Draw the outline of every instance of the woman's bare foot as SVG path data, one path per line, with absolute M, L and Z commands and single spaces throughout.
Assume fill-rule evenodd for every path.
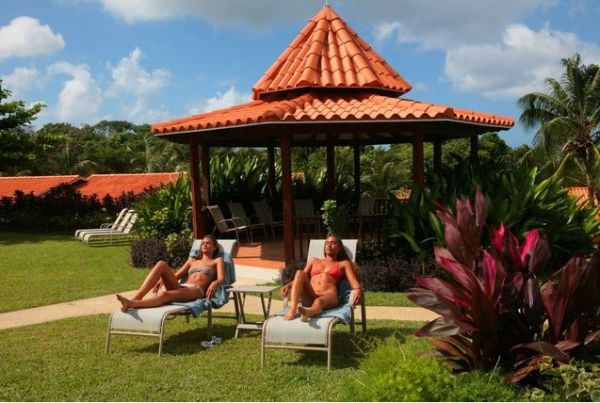
M 118 299 L 122 306 L 121 309 L 124 313 L 125 312 L 129 309 L 132 308 L 132 303 L 130 300 L 119 294 L 116 294 L 117 299 Z
M 308 322 L 309 317 L 308 314 L 308 309 L 302 306 L 299 306 L 298 309 L 299 314 L 300 313 L 302 323 L 303 322 Z
M 283 314 L 283 319 L 286 320 L 292 320 L 296 317 L 296 313 L 295 310 L 289 309 L 287 313 L 284 316 Z

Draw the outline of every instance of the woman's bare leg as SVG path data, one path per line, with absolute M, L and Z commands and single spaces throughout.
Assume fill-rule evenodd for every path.
M 132 308 L 145 308 L 161 306 L 169 302 L 173 302 L 175 301 L 182 302 L 194 300 L 202 296 L 202 292 L 198 288 L 192 287 L 182 287 L 178 289 L 163 291 L 156 296 L 145 299 L 135 300 L 137 299 L 128 299 L 118 293 L 116 298 L 121 302 L 123 311 Z
M 132 300 L 140 300 L 156 285 L 158 281 L 162 279 L 164 285 L 167 290 L 171 290 L 179 288 L 179 284 L 169 265 L 163 261 L 156 262 L 156 264 L 147 276 L 137 293 L 132 298 Z
M 334 293 L 328 293 L 315 298 L 311 306 L 309 307 L 298 307 L 298 311 L 301 316 L 301 321 L 306 322 L 308 321 L 308 318 L 316 316 L 323 312 L 323 310 L 333 308 L 339 305 L 337 295 Z
M 293 281 L 290 293 L 290 306 L 288 311 L 283 317 L 283 319 L 288 320 L 292 320 L 296 316 L 299 302 L 300 298 L 304 301 L 312 297 L 311 293 L 312 289 L 308 278 L 302 270 L 298 270 Z

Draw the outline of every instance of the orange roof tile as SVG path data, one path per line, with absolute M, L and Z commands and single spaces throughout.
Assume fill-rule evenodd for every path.
M 26 194 L 32 193 L 36 196 L 42 195 L 51 189 L 63 184 L 72 184 L 79 181 L 84 181 L 85 179 L 77 175 L 66 175 L 62 176 L 31 176 L 9 177 L 0 177 L 0 197 L 7 197 L 12 198 L 17 190 L 21 191 Z
M 263 99 L 266 94 L 304 88 L 340 88 L 369 89 L 398 96 L 411 90 L 412 86 L 346 24 L 330 6 L 326 6 L 311 19 L 306 26 L 253 87 L 253 96 L 255 100 Z
M 124 193 L 132 192 L 135 194 L 141 194 L 150 187 L 155 188 L 169 182 L 175 182 L 178 177 L 178 173 L 168 172 L 170 173 L 123 174 L 96 174 L 89 176 L 84 184 L 77 186 L 77 190 L 84 196 L 91 196 L 96 193 L 98 199 L 101 199 L 108 195 L 112 197 L 117 197 Z
M 387 120 L 450 120 L 502 127 L 512 127 L 515 121 L 509 117 L 460 109 L 442 105 L 367 93 L 351 94 L 324 94 L 308 93 L 277 100 L 264 101 L 260 100 L 228 108 L 160 123 L 152 124 L 152 130 L 155 134 L 205 130 L 214 128 L 245 125 L 266 122 L 296 122 L 301 121 L 322 122 L 336 120 L 352 121 Z

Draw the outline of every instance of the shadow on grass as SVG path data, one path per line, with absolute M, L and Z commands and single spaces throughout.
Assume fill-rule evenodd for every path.
M 413 336 L 417 328 L 408 327 L 404 328 L 392 327 L 380 327 L 370 330 L 365 334 L 357 333 L 354 338 L 349 331 L 335 331 L 333 335 L 332 346 L 332 369 L 358 368 L 360 363 L 360 359 L 364 358 L 368 352 L 375 348 L 377 341 L 390 337 L 396 338 L 400 343 L 404 343 L 407 337 Z M 322 366 L 326 364 L 327 357 L 326 352 L 301 350 L 294 350 L 298 352 L 299 358 L 292 362 L 286 362 L 287 365 L 302 366 Z M 268 349 L 267 355 L 274 354 L 282 350 Z
M 199 321 L 198 324 L 194 324 L 194 320 L 190 320 L 189 330 L 174 332 L 169 332 L 169 323 L 166 324 L 165 336 L 163 340 L 163 348 L 162 355 L 171 356 L 185 356 L 197 354 L 207 350 L 208 349 L 201 346 L 201 342 L 210 339 L 206 326 L 206 321 Z M 229 325 L 213 324 L 212 334 L 222 338 L 223 344 L 234 337 L 235 329 L 235 325 Z M 130 350 L 133 353 L 145 353 L 158 354 L 159 343 L 157 338 L 155 343 Z M 111 351 L 115 351 L 115 347 L 119 348 L 114 341 L 126 336 L 115 335 L 111 339 Z

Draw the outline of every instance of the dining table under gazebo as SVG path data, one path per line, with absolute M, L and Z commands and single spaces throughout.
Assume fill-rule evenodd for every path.
M 433 171 L 441 170 L 442 143 L 450 139 L 470 138 L 470 158 L 476 159 L 479 134 L 510 129 L 515 121 L 509 117 L 409 99 L 404 96 L 413 87 L 343 20 L 328 4 L 314 16 L 253 87 L 253 101 L 227 108 L 153 124 L 152 133 L 161 139 L 190 145 L 194 235 L 199 239 L 204 233 L 202 206 L 210 205 L 210 177 L 209 160 L 211 147 L 263 147 L 268 150 L 269 186 L 273 190 L 275 179 L 275 147 L 280 148 L 284 247 L 286 264 L 295 257 L 292 205 L 292 171 L 291 162 L 292 148 L 298 146 L 326 146 L 327 164 L 327 196 L 335 199 L 335 146 L 351 146 L 354 150 L 355 191 L 360 195 L 360 149 L 365 145 L 412 143 L 414 181 L 416 186 L 424 184 L 424 168 L 423 145 L 426 141 L 434 144 Z

